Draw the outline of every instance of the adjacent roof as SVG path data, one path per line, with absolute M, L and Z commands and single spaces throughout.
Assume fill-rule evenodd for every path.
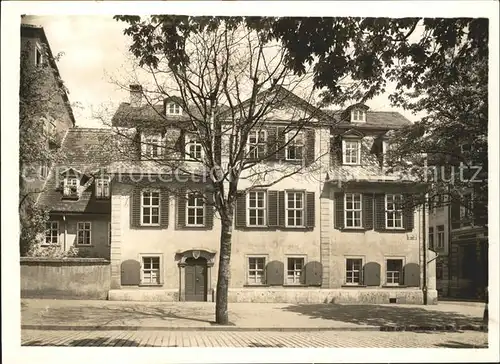
M 410 121 L 398 112 L 386 111 L 366 111 L 366 122 L 359 122 L 353 123 L 342 117 L 344 110 L 333 110 L 323 109 L 324 112 L 328 114 L 338 122 L 335 127 L 346 128 L 352 128 L 354 124 L 356 128 L 375 129 L 385 129 L 398 128 L 411 125 Z
M 38 36 L 47 47 L 48 53 L 48 58 L 51 68 L 55 71 L 57 78 L 61 80 L 60 73 L 52 53 L 52 51 L 44 30 L 43 27 L 29 24 L 21 24 L 21 37 L 25 36 L 34 35 Z M 74 127 L 76 124 L 75 119 L 66 90 L 63 91 L 62 97 L 71 120 Z

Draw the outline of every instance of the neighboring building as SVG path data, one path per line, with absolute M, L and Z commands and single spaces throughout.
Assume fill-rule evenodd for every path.
M 68 129 L 75 126 L 75 120 L 68 96 L 61 80 L 58 68 L 43 28 L 38 26 L 26 24 L 21 24 L 21 67 L 26 76 L 27 85 L 21 85 L 29 88 L 20 90 L 21 102 L 26 102 L 23 106 L 26 110 L 22 114 L 27 119 L 22 122 L 28 122 L 34 118 L 43 120 L 43 132 L 35 135 L 43 135 L 47 150 L 59 149 Z M 50 160 L 42 160 L 27 166 L 22 166 L 27 177 L 21 181 L 21 195 L 28 191 L 38 191 L 42 189 L 51 167 Z M 23 129 L 23 132 L 33 130 L 28 127 Z M 31 77 L 41 77 L 32 81 Z M 47 70 L 42 72 L 41 69 Z

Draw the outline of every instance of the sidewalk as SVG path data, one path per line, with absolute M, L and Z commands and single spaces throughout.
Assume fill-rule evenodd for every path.
M 297 304 L 229 303 L 230 326 L 215 325 L 215 304 L 203 302 L 134 302 L 34 299 L 21 299 L 21 317 L 22 329 L 57 330 L 165 330 L 250 331 L 305 331 L 328 330 L 382 331 L 449 330 L 485 330 L 482 324 L 483 306 L 462 305 L 455 303 L 443 303 L 431 306 L 403 305 L 375 305 Z

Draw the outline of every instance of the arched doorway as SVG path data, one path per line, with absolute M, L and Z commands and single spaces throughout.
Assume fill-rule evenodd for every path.
M 202 257 L 197 258 L 199 259 L 191 258 L 187 258 L 185 262 L 185 298 L 186 301 L 207 301 L 207 260 Z

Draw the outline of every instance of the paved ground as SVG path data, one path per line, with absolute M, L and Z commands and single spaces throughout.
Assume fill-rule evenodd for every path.
M 22 346 L 88 346 L 179 347 L 272 347 L 277 348 L 284 347 L 326 347 L 330 348 L 345 347 L 355 347 L 390 348 L 395 347 L 416 348 L 488 348 L 487 333 L 468 331 L 460 333 L 414 332 L 384 332 L 346 331 L 341 333 L 333 331 L 299 332 L 248 332 L 240 331 L 234 332 L 178 331 L 61 331 L 22 330 Z
M 481 325 L 484 305 L 462 305 L 458 303 L 448 302 L 435 305 L 372 305 L 368 304 L 352 305 L 328 304 L 279 304 L 233 303 L 229 305 L 230 311 L 229 318 L 235 328 L 246 329 L 278 328 L 289 329 L 297 328 L 308 329 L 320 328 L 327 329 L 343 329 L 352 330 L 375 329 L 385 326 L 444 326 Z M 21 304 L 22 328 L 50 327 L 63 329 L 77 327 L 83 328 L 117 329 L 131 327 L 162 329 L 175 328 L 179 329 L 186 328 L 215 328 L 213 324 L 215 308 L 214 303 L 198 302 L 133 302 L 35 299 L 22 299 Z

